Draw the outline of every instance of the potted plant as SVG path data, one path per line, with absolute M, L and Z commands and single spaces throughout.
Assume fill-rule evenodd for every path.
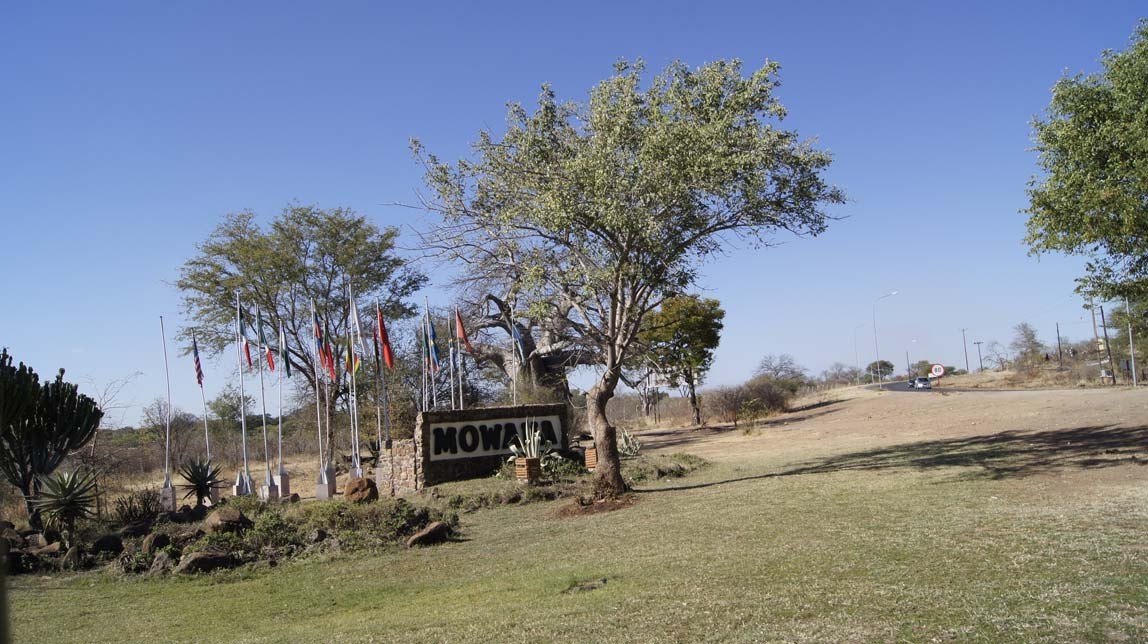
M 543 446 L 541 432 L 531 422 L 529 417 L 525 424 L 525 429 L 520 429 L 515 439 L 518 444 L 511 444 L 510 448 L 513 454 L 511 459 L 515 464 L 515 479 L 532 485 L 541 479 L 541 458 L 550 451 L 549 446 Z

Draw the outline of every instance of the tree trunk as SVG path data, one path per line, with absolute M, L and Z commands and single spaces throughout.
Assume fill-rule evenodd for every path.
M 26 511 L 28 516 L 29 527 L 33 529 L 39 530 L 43 528 L 40 510 L 35 507 L 34 501 L 39 493 L 39 487 L 34 480 L 20 487 L 25 504 Z
M 689 403 L 693 412 L 693 422 L 695 426 L 699 426 L 702 424 L 701 419 L 700 407 L 696 393 L 696 384 L 691 374 L 687 374 L 686 381 L 688 389 L 688 393 Z
M 597 452 L 598 462 L 595 472 L 595 496 L 600 499 L 616 498 L 626 491 L 626 486 L 621 474 L 620 458 L 618 450 L 616 429 L 610 425 L 606 413 L 606 405 L 613 396 L 617 378 L 611 381 L 605 375 L 592 387 L 587 396 L 587 417 Z

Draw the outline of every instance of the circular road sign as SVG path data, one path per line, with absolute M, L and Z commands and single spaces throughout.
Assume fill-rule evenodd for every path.
M 943 376 L 945 372 L 944 366 L 940 364 L 935 364 L 931 366 L 930 373 L 930 377 L 939 378 Z

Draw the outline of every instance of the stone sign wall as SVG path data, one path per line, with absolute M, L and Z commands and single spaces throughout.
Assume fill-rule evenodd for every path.
M 391 450 L 385 452 L 376 477 L 382 495 L 393 489 L 396 495 L 444 482 L 486 476 L 497 470 L 511 453 L 510 447 L 520 429 L 524 431 L 527 421 L 540 432 L 544 441 L 560 451 L 568 448 L 568 412 L 565 404 L 548 404 L 446 411 L 432 411 L 419 413 L 413 438 L 393 441 Z

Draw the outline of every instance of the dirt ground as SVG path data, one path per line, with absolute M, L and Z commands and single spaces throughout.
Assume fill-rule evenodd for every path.
M 712 460 L 723 461 L 768 457 L 781 474 L 837 470 L 875 470 L 896 467 L 921 468 L 951 465 L 954 473 L 1023 480 L 1038 477 L 1045 493 L 1070 493 L 1098 485 L 1129 485 L 1148 481 L 1148 390 L 1086 389 L 1010 391 L 877 391 L 846 389 L 799 401 L 794 411 L 734 429 L 728 425 L 694 428 L 648 430 L 639 434 L 645 448 L 669 452 L 686 451 Z

